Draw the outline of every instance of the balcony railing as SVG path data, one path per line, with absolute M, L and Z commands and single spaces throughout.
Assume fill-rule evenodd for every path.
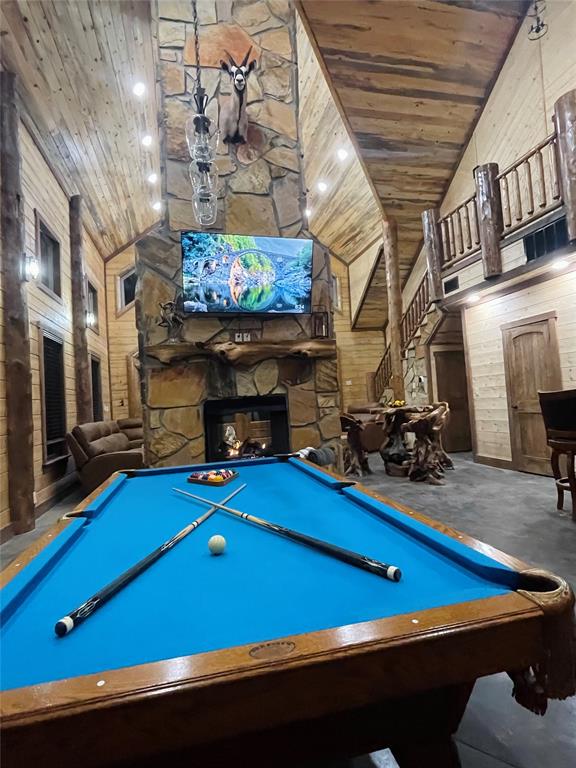
M 502 207 L 503 229 L 503 237 L 545 213 L 550 211 L 562 204 L 557 168 L 556 143 L 556 135 L 552 134 L 496 176 L 499 183 Z
M 480 248 L 480 240 L 476 199 L 476 192 L 474 194 L 438 221 L 441 230 L 443 260 L 442 267 L 447 268 L 476 251 Z
M 390 346 L 389 344 L 375 374 L 374 384 L 375 388 L 376 399 L 379 400 L 382 396 L 390 381 L 392 373 L 392 368 Z
M 401 325 L 402 346 L 404 350 L 409 344 L 423 320 L 427 312 L 430 305 L 429 285 L 428 274 L 426 271 L 407 309 L 402 318 Z

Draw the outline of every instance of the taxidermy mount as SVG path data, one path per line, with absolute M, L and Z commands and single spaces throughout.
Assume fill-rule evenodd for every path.
M 248 61 L 252 48 L 251 46 L 240 65 L 236 64 L 232 56 L 227 52 L 229 62 L 221 61 L 221 68 L 230 75 L 232 81 L 233 89 L 229 99 L 221 109 L 220 127 L 224 143 L 243 144 L 247 142 L 248 120 L 246 109 L 247 95 L 247 79 L 256 66 L 256 59 L 253 59 L 248 65 Z

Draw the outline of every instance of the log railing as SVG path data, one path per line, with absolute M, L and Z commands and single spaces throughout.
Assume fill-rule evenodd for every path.
M 381 361 L 375 374 L 374 384 L 376 397 L 377 401 L 381 398 L 390 381 L 392 373 L 392 367 L 390 345 L 388 345 Z
M 430 298 L 428 274 L 426 271 L 407 309 L 402 318 L 401 327 L 402 346 L 404 350 L 409 344 L 425 316 L 430 304 Z
M 476 200 L 476 192 L 474 194 L 454 209 L 438 220 L 442 243 L 442 268 L 448 268 L 480 248 L 480 240 Z
M 498 175 L 502 205 L 503 231 L 504 236 L 534 219 L 562 204 L 557 168 L 556 145 L 556 135 L 552 134 L 526 153 Z

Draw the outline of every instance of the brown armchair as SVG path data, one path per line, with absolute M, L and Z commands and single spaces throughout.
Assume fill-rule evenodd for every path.
M 67 436 L 67 441 L 75 462 L 82 485 L 86 493 L 90 493 L 109 477 L 113 472 L 124 469 L 139 469 L 144 467 L 142 446 L 143 440 L 141 420 L 126 419 L 119 421 L 94 422 L 76 426 Z

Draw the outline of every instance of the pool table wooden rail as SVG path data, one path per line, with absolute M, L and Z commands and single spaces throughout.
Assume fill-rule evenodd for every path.
M 330 754 L 330 749 L 351 754 L 397 743 L 399 752 L 414 738 L 414 727 L 405 725 L 422 719 L 422 740 L 438 739 L 439 749 L 448 749 L 445 737 L 456 729 L 476 677 L 506 670 L 522 670 L 539 663 L 547 648 L 549 625 L 546 608 L 531 594 L 513 593 L 331 629 L 88 675 L 4 692 L 1 704 L 4 766 L 59 766 L 71 758 L 81 756 L 84 768 L 113 764 L 153 766 L 161 756 L 171 760 L 170 766 L 189 765 L 191 752 L 204 767 L 230 752 L 239 766 L 238 750 L 250 749 L 249 766 L 260 764 L 255 742 L 263 748 L 262 765 L 270 761 L 270 748 L 282 752 L 273 759 L 277 766 L 300 757 Z M 521 561 L 356 484 L 357 489 L 521 572 L 528 567 Z M 70 523 L 65 518 L 3 571 L 5 584 Z M 570 615 L 574 595 L 564 581 L 550 575 L 548 598 L 558 615 Z M 115 474 L 72 512 L 80 515 L 91 501 L 115 480 Z

